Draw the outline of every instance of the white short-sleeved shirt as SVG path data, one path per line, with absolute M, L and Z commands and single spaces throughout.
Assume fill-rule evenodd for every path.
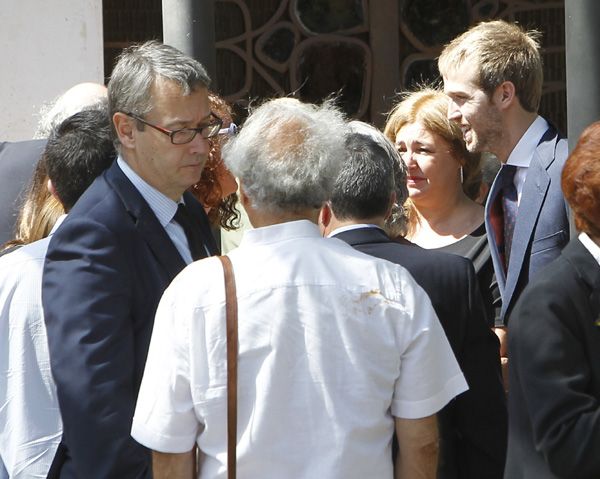
M 230 253 L 236 278 L 239 316 L 238 405 L 238 475 L 242 478 L 392 478 L 391 443 L 395 417 L 418 418 L 434 414 L 455 396 L 468 388 L 427 296 L 403 267 L 362 254 L 340 240 L 320 237 L 317 226 L 309 221 L 297 221 L 247 231 L 239 247 Z M 135 440 L 157 451 L 177 453 L 190 451 L 196 441 L 203 455 L 200 474 L 202 478 L 224 478 L 226 473 L 226 366 L 225 301 L 222 266 L 216 257 L 196 262 L 184 269 L 167 289 L 158 308 L 147 362 L 131 431 Z
M 0 258 L 0 456 L 11 478 L 46 477 L 62 435 L 62 425 L 55 385 L 51 373 L 46 331 L 41 300 L 41 284 L 44 261 L 50 238 L 48 237 L 24 246 Z M 58 220 L 51 232 L 56 231 L 64 216 Z

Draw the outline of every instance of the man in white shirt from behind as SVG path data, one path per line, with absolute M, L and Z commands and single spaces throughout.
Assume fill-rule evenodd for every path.
M 63 220 L 64 216 L 56 223 L 50 236 L 22 247 L 0 258 L 0 370 L 0 456 L 11 478 L 46 478 L 62 434 L 62 427 L 55 387 L 50 370 L 46 332 L 41 300 L 41 283 L 44 260 L 51 236 Z M 105 102 L 66 119 L 50 136 L 43 157 L 50 181 L 49 186 L 67 212 L 78 198 L 99 174 L 111 164 L 115 156 L 109 125 L 107 107 Z
M 255 229 L 247 231 L 239 247 L 230 253 L 237 286 L 239 321 L 237 464 L 240 478 L 392 478 L 396 468 L 396 477 L 436 477 L 437 435 L 435 413 L 467 386 L 426 294 L 402 267 L 364 255 L 339 240 L 322 238 L 317 225 L 319 209 L 328 196 L 345 154 L 344 142 L 347 126 L 341 114 L 331 105 L 314 106 L 288 98 L 269 101 L 253 112 L 239 134 L 226 145 L 223 153 L 227 166 L 240 180 L 241 200 Z M 194 444 L 198 445 L 201 458 L 198 478 L 225 478 L 227 457 L 225 296 L 221 263 L 216 258 L 196 262 L 184 269 L 167 289 L 158 308 L 149 354 L 134 416 L 132 434 L 137 441 L 153 449 L 154 477 L 194 477 Z M 392 464 L 391 440 L 395 428 L 400 444 L 399 462 Z

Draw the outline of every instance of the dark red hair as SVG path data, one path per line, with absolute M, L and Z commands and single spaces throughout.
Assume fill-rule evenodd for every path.
M 227 230 L 235 229 L 238 227 L 240 215 L 236 208 L 237 197 L 234 193 L 223 199 L 223 192 L 218 181 L 219 169 L 225 168 L 221 155 L 221 148 L 223 139 L 220 135 L 209 139 L 210 149 L 207 162 L 204 168 L 200 180 L 189 189 L 203 205 L 210 208 L 209 217 L 211 224 L 219 226 Z M 215 93 L 209 91 L 209 103 L 211 111 L 221 118 L 225 127 L 229 126 L 232 121 L 232 109 L 226 101 Z
M 561 185 L 565 196 L 573 212 L 577 229 L 597 238 L 600 238 L 600 120 L 587 127 L 581 135 L 574 150 L 569 156 L 563 169 Z

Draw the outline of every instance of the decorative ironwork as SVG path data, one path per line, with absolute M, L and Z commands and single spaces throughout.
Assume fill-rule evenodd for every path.
M 541 0 L 217 0 L 215 4 L 215 27 L 217 39 L 217 82 L 220 93 L 236 104 L 243 116 L 243 108 L 251 99 L 287 95 L 295 95 L 302 99 L 316 101 L 335 92 L 341 92 L 341 103 L 351 116 L 379 122 L 394 92 L 412 88 L 418 83 L 435 80 L 438 76 L 436 61 L 443 45 L 470 26 L 484 20 L 495 18 L 517 21 L 530 28 L 540 29 L 542 34 L 545 81 L 540 112 L 566 131 L 566 97 L 564 1 Z M 110 75 L 113 59 L 120 49 L 134 41 L 141 41 L 162 36 L 161 0 L 103 0 L 105 40 L 105 72 Z M 381 7 L 395 10 L 390 21 L 382 27 Z M 377 51 L 372 51 L 371 43 L 379 44 Z M 392 80 L 385 84 L 380 81 L 384 77 Z
M 564 14 L 564 1 L 528 0 L 400 0 L 401 60 L 401 82 L 400 89 L 410 89 L 421 83 L 436 81 L 439 76 L 436 64 L 436 59 L 444 45 L 455 36 L 478 22 L 495 18 L 518 22 L 528 28 L 536 29 L 542 31 L 542 52 L 545 80 L 540 112 L 557 124 L 562 131 L 566 131 L 566 80 Z
M 249 100 L 256 97 L 268 97 L 292 94 L 309 101 L 321 100 L 334 92 L 340 92 L 341 103 L 351 116 L 364 117 L 369 105 L 372 64 L 368 38 L 368 6 L 366 0 L 293 0 L 252 2 L 252 10 L 244 0 L 219 0 L 216 5 L 218 83 L 222 94 L 230 101 Z M 223 36 L 220 25 L 228 24 L 229 33 Z M 238 74 L 243 72 L 244 82 L 234 79 L 234 71 Z

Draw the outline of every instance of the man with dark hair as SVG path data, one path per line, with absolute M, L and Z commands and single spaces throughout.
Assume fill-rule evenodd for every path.
M 406 182 L 406 169 L 394 147 L 379 131 L 363 123 L 353 121 L 346 143 L 347 156 L 335 183 L 329 202 L 322 210 L 320 220 L 324 234 L 343 240 L 364 253 L 391 261 L 405 267 L 428 294 L 469 385 L 469 390 L 460 395 L 438 413 L 440 432 L 440 456 L 438 474 L 439 479 L 502 478 L 506 448 L 506 407 L 500 374 L 499 343 L 493 332 L 488 328 L 482 300 L 473 266 L 468 260 L 458 256 L 425 250 L 406 241 L 398 243 L 391 240 L 383 229 L 394 203 L 403 204 L 407 197 Z
M 90 178 L 95 179 L 99 174 L 110 166 L 116 155 L 109 126 L 107 105 L 105 101 L 98 109 L 86 110 L 72 116 L 58 126 L 48 139 L 45 152 L 46 160 L 46 168 L 50 181 L 50 187 L 52 191 L 60 200 L 67 213 L 91 183 Z M 98 157 L 105 157 L 107 161 L 98 167 Z
M 4 426 L 0 431 L 0 457 L 5 464 L 10 478 L 46 476 L 60 440 L 62 429 L 55 387 L 50 371 L 46 333 L 41 302 L 41 283 L 43 262 L 50 239 L 48 237 L 24 246 L 0 259 L 0 350 L 6 352 L 0 358 L 0 423 Z M 50 136 L 41 161 L 45 162 L 50 180 L 49 186 L 67 212 L 99 174 L 111 165 L 115 156 L 106 109 L 80 112 L 65 120 Z M 53 227 L 57 229 L 64 217 Z
M 4 205 L 0 213 L 0 245 L 12 239 L 26 239 L 20 238 L 22 223 L 27 224 L 27 218 L 23 218 L 19 212 L 25 206 L 20 204 L 23 199 L 27 202 L 26 189 L 46 144 L 46 139 L 52 130 L 56 128 L 61 122 L 75 113 L 85 108 L 97 108 L 106 98 L 106 86 L 95 83 L 83 82 L 72 87 L 48 105 L 42 107 L 40 122 L 33 140 L 14 142 L 0 142 L 0 204 Z
M 208 138 L 219 133 L 222 122 L 210 112 L 207 87 L 210 80 L 201 64 L 172 47 L 152 41 L 125 49 L 114 68 L 108 87 L 109 109 L 119 156 L 113 164 L 82 196 L 50 243 L 44 269 L 42 294 L 52 369 L 64 426 L 63 437 L 49 476 L 85 479 L 151 477 L 150 452 L 130 437 L 132 417 L 144 367 L 157 304 L 165 288 L 186 264 L 217 252 L 204 209 L 186 190 L 199 180 L 209 149 Z

